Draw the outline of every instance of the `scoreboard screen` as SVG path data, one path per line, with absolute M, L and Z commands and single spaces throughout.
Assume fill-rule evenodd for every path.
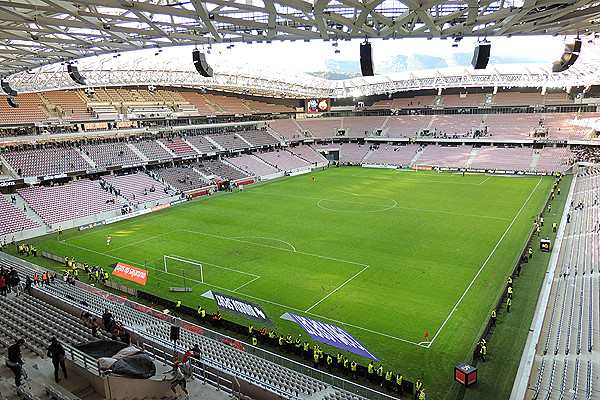
M 306 113 L 315 113 L 328 112 L 330 105 L 330 98 L 324 99 L 309 99 L 305 101 L 305 107 Z

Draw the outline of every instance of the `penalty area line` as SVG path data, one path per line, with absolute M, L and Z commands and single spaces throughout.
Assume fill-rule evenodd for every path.
M 343 283 L 335 289 L 313 305 L 304 312 L 308 312 L 307 313 L 316 306 L 333 294 L 353 279 L 364 271 L 370 267 L 368 266 L 367 266 L 365 267 Z
M 513 219 L 491 252 L 478 271 L 461 296 L 432 339 L 427 346 L 428 349 L 434 342 L 444 327 L 458 307 L 461 302 L 468 292 L 495 252 L 504 238 L 507 234 L 526 205 L 532 196 L 535 192 L 542 180 L 540 178 L 538 182 Z

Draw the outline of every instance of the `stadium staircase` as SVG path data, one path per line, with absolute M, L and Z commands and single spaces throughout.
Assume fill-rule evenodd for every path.
M 0 162 L 2 166 L 6 167 L 6 168 L 10 175 L 11 175 L 14 177 L 18 177 L 17 170 L 16 172 L 1 154 L 0 155 Z
M 131 143 L 126 143 L 125 145 L 135 154 L 142 160 L 145 161 L 149 161 L 148 157 L 147 157 Z
M 533 152 L 530 166 L 529 170 L 535 170 L 536 167 L 541 154 L 540 152 Z
M 252 154 L 249 156 L 260 162 L 271 167 L 276 169 L 277 170 L 279 171 L 282 170 L 273 164 L 265 160 L 254 154 Z
M 214 140 L 209 136 L 201 136 L 204 138 L 212 144 L 220 151 L 225 151 L 225 150 L 219 143 Z
M 82 157 L 91 167 L 96 168 L 96 165 L 94 161 L 83 151 L 79 150 L 79 153 Z
M 186 140 L 183 141 L 190 147 L 198 154 L 202 154 L 202 152 L 190 142 Z
M 371 149 L 369 149 L 367 153 L 365 155 L 360 161 L 360 163 L 363 163 L 368 162 L 368 158 L 373 154 L 375 150 Z
M 155 143 L 156 143 L 160 146 L 174 158 L 179 156 L 176 154 L 167 147 L 162 141 L 158 140 L 156 140 Z
M 481 148 L 479 147 L 472 147 L 470 155 L 465 165 L 465 168 L 469 168 L 471 163 L 474 161 L 478 154 Z
M 418 149 L 415 154 L 411 160 L 409 164 L 409 167 L 414 167 L 412 166 L 417 165 L 417 162 L 419 158 L 425 149 L 425 147 L 422 147 Z
M 213 183 L 210 179 L 204 172 L 199 169 L 195 167 L 192 167 L 192 170 L 198 174 L 203 182 L 209 185 L 213 184 Z
M 14 195 L 17 201 L 16 206 L 21 210 L 23 210 L 23 205 L 26 204 L 27 206 L 27 210 L 25 213 L 27 217 L 37 222 L 44 227 L 49 227 L 43 220 L 40 215 L 37 214 L 33 209 L 25 200 L 22 196 L 16 192 L 15 193 L 5 196 L 9 202 L 11 201 L 10 197 Z
M 381 137 L 386 137 L 387 135 L 388 128 L 386 126 L 391 116 L 388 115 L 385 119 L 381 126 L 377 128 L 381 129 Z M 376 130 L 373 130 L 370 136 L 374 136 L 374 131 Z
M 240 139 L 250 147 L 255 147 L 255 145 L 250 142 L 246 139 L 240 135 L 236 133 L 234 133 L 234 136 Z
M 236 166 L 228 161 L 224 158 L 222 159 L 219 160 L 219 161 L 224 164 L 241 173 L 246 175 L 250 173 Z

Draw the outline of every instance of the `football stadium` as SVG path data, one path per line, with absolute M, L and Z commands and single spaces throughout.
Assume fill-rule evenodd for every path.
M 600 400 L 600 203 L 600 68 L 600 12 L 595 1 L 513 2 L 312 1 L 16 0 L 0 3 L 0 354 L 0 400 L 148 400 L 174 398 L 213 400 L 396 400 Z

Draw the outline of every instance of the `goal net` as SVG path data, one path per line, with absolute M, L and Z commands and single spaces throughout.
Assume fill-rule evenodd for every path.
M 154 270 L 154 278 L 165 282 L 171 287 L 178 289 L 192 288 L 204 282 L 204 269 L 202 264 L 198 262 L 177 257 L 164 255 L 162 260 L 156 260 L 148 264 L 148 268 Z

